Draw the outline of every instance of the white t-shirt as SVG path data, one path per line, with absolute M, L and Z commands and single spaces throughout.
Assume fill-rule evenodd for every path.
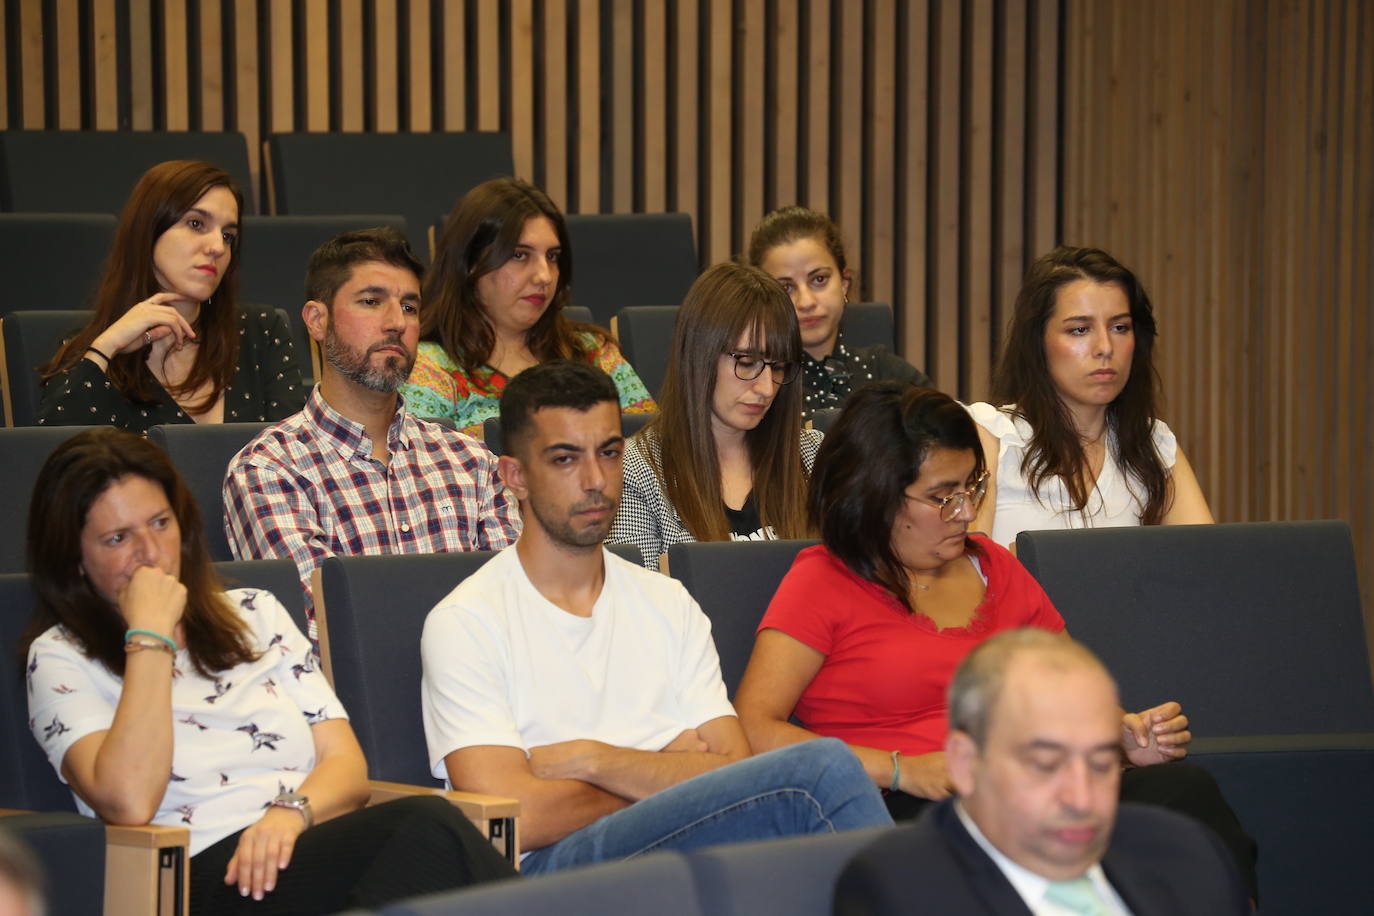
M 977 402 L 966 408 L 975 421 L 1000 441 L 996 462 L 996 504 L 991 538 L 998 544 L 1010 546 L 1021 531 L 1099 527 L 1139 526 L 1145 500 L 1142 488 L 1118 463 L 1115 437 L 1109 437 L 1107 457 L 1083 512 L 1074 511 L 1064 482 L 1057 477 L 1043 484 L 1039 492 L 1032 490 L 1022 471 L 1022 463 L 1033 434 L 1030 423 L 1012 413 L 1013 407 L 997 408 L 987 402 Z M 1166 471 L 1171 472 L 1177 460 L 1177 439 L 1163 420 L 1156 420 L 1152 430 L 1153 444 Z
M 529 748 L 576 739 L 592 739 L 625 748 L 658 751 L 683 731 L 735 712 L 727 699 L 708 619 L 679 582 L 625 561 L 604 550 L 605 582 L 589 619 L 569 614 L 543 597 L 527 578 L 514 546 L 504 550 L 442 600 L 427 617 L 422 639 L 422 708 L 433 776 L 446 779 L 444 756 L 457 749 L 487 745 Z
M 250 626 L 250 642 L 260 658 L 208 679 L 198 674 L 184 649 L 176 654 L 172 689 L 173 759 L 168 786 L 151 823 L 189 828 L 191 856 L 261 818 L 265 806 L 282 791 L 296 791 L 316 763 L 311 724 L 347 715 L 319 669 L 310 646 L 279 601 L 267 591 L 240 588 L 226 593 Z M 82 737 L 111 728 L 123 682 L 101 664 L 83 655 L 61 627 L 54 626 L 35 640 L 29 651 L 28 689 L 31 730 L 59 776 L 66 752 Z M 95 818 L 95 812 L 74 794 L 79 812 Z

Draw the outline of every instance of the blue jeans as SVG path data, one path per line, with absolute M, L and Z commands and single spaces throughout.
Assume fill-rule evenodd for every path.
M 549 872 L 589 863 L 628 858 L 663 849 L 682 851 L 728 843 L 893 824 L 880 795 L 853 753 L 838 739 L 819 739 L 785 747 L 708 772 L 664 790 L 574 832 L 555 843 L 532 852 L 523 858 L 520 870 L 527 875 Z

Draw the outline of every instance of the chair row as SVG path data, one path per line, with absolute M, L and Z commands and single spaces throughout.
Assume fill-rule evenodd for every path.
M 409 230 L 414 250 L 426 262 L 431 256 L 428 240 L 446 212 L 468 189 L 492 177 L 515 174 L 510 136 L 497 132 L 437 132 L 433 133 L 292 133 L 271 135 L 264 144 L 271 213 L 283 215 L 345 216 L 362 213 L 394 214 Z M 223 166 L 250 196 L 247 143 L 240 133 L 25 131 L 0 131 L 0 210 L 29 213 L 118 213 L 139 176 L 151 165 L 167 159 L 199 158 Z M 680 303 L 698 270 L 691 220 L 686 214 L 632 214 L 624 215 L 570 215 L 566 221 L 576 257 L 575 300 L 591 308 L 597 322 L 605 325 L 619 309 L 633 305 Z M 80 298 L 63 300 L 47 289 L 34 300 L 70 309 L 82 303 Z M 244 200 L 249 216 L 254 210 L 251 200 Z
M 1356 912 L 1365 896 L 1360 870 L 1374 849 L 1374 704 L 1350 534 L 1342 522 L 1292 522 L 1027 533 L 1018 538 L 1018 552 L 1065 617 L 1071 633 L 1096 651 L 1117 677 L 1126 708 L 1141 708 L 1167 697 L 1181 701 L 1198 737 L 1191 755 L 1212 773 L 1262 852 L 1260 893 L 1268 911 Z M 419 707 L 419 643 L 425 617 L 444 595 L 491 557 L 482 553 L 330 558 L 315 574 L 313 586 L 324 668 L 349 711 L 374 779 L 425 785 L 431 780 Z M 796 553 L 812 541 L 681 544 L 669 550 L 669 568 L 709 615 L 728 691 L 733 694 L 747 661 L 757 623 Z M 273 591 L 300 596 L 293 569 L 286 567 Z M 239 564 L 248 571 L 274 562 Z M 616 549 L 633 562 L 634 550 Z

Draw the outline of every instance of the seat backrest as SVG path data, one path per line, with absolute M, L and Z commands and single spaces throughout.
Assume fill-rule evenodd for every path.
M 885 303 L 848 303 L 841 320 L 841 331 L 848 345 L 865 347 L 880 344 L 895 352 L 895 326 L 891 306 Z
M 695 246 L 690 215 L 683 213 L 650 214 L 598 214 L 568 215 L 566 221 L 575 264 L 572 288 L 573 301 L 592 310 L 598 324 L 604 326 L 623 308 L 642 305 L 680 305 L 698 272 Z
M 0 208 L 9 211 L 75 213 L 101 212 L 119 214 L 138 180 L 149 167 L 166 160 L 189 159 L 208 161 L 228 171 L 243 194 L 245 214 L 255 210 L 245 137 L 238 132 L 0 130 Z
M 33 612 L 34 601 L 27 574 L 2 574 L 0 578 L 0 807 L 33 810 L 76 810 L 71 793 L 59 780 L 28 727 L 28 700 L 24 665 L 18 655 L 19 639 Z
M 1210 738 L 1374 732 L 1374 701 L 1350 531 L 1343 521 L 1314 521 L 1185 526 L 1162 526 L 1023 532 L 1017 538 L 1018 557 L 1042 585 L 1066 621 L 1069 633 L 1099 654 L 1120 685 L 1123 706 L 1140 710 L 1170 698 L 1181 702 L 1196 734 Z
M 0 213 L 0 276 L 6 277 L 7 301 L 31 310 L 68 310 L 89 308 L 114 238 L 117 219 L 110 213 Z
M 337 557 L 326 559 L 320 570 L 321 591 L 315 594 L 315 613 L 335 690 L 344 705 L 365 754 L 371 778 L 429 786 L 434 782 L 429 770 L 420 701 L 421 665 L 420 643 L 425 619 L 438 602 L 495 555 L 490 550 L 452 553 Z M 615 547 L 614 552 L 638 564 L 638 550 Z
M 415 133 L 283 133 L 271 135 L 267 143 L 275 211 L 280 214 L 312 214 L 399 213 L 407 221 L 413 250 L 422 261 L 429 262 L 427 231 L 437 207 L 452 206 L 468 190 L 486 180 L 515 173 L 510 135 L 492 132 L 419 132 Z
M 839 874 L 855 854 L 893 828 L 874 828 L 711 847 L 686 853 L 705 912 L 721 916 L 748 916 L 759 913 L 785 913 L 791 916 L 831 916 L 832 901 Z
M 93 312 L 73 310 L 25 311 L 12 312 L 0 319 L 0 341 L 3 345 L 3 398 L 6 414 L 6 426 L 32 426 L 36 424 L 40 407 L 42 386 L 38 368 L 54 356 L 63 340 L 83 327 L 91 318 Z
M 817 543 L 813 540 L 755 541 L 689 543 L 674 545 L 668 549 L 669 574 L 681 581 L 709 618 L 721 665 L 721 671 L 729 696 L 733 697 L 752 651 L 755 631 L 777 588 L 800 550 Z
M 598 322 L 590 309 L 583 306 L 572 305 L 565 307 L 563 314 L 568 321 L 605 326 Z
M 304 593 L 299 572 L 293 560 L 286 559 L 259 559 L 236 561 L 220 561 L 213 564 L 225 590 L 237 588 L 253 588 L 270 592 L 288 611 L 293 621 L 304 635 L 308 632 L 308 620 L 305 608 Z
M 515 881 L 502 881 L 453 892 L 391 904 L 381 911 L 383 916 L 524 916 L 539 913 L 556 913 L 560 916 L 602 916 L 609 913 L 636 914 L 652 913 L 656 916 L 703 916 L 714 912 L 700 904 L 698 885 L 687 857 L 674 851 L 661 851 L 627 860 L 608 862 Z M 786 912 L 779 909 L 764 909 L 755 912 Z M 824 902 L 829 913 L 829 897 Z
M 245 303 L 268 305 L 283 310 L 293 331 L 293 338 L 304 369 L 309 365 L 304 356 L 310 352 L 310 341 L 300 312 L 306 300 L 304 277 L 311 254 L 325 242 L 342 233 L 358 229 L 385 226 L 407 233 L 406 219 L 396 214 L 342 214 L 321 216 L 303 215 L 253 216 L 241 219 L 245 253 L 240 269 L 239 299 Z
M 485 420 L 483 424 L 483 439 L 488 448 L 498 457 L 502 455 L 503 442 L 499 417 L 492 417 Z M 628 439 L 640 430 L 658 414 L 651 412 L 629 414 L 621 413 L 622 436 Z
M 269 422 L 214 424 L 173 424 L 154 426 L 149 432 L 149 439 L 164 450 L 171 459 L 194 497 L 202 513 L 211 558 L 216 561 L 233 560 L 224 529 L 223 485 L 229 463 L 236 454 L 262 431 L 275 424 Z
M 622 352 L 652 395 L 658 398 L 666 375 L 678 306 L 632 306 L 620 310 L 616 317 L 618 338 Z
M 91 427 L 21 427 L 0 429 L 0 482 L 0 518 L 7 518 L 11 521 L 0 527 L 0 573 L 20 573 L 25 571 L 25 540 L 30 498 L 35 480 L 46 459 L 62 442 Z

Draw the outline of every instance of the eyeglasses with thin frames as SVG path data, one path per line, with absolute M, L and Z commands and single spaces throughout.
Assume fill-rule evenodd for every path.
M 953 522 L 958 518 L 966 503 L 970 506 L 972 513 L 977 514 L 987 493 L 990 472 L 984 470 L 969 489 L 954 492 L 947 496 L 930 502 L 904 493 L 904 498 L 935 507 L 940 510 L 940 519 L 945 522 Z
M 796 362 L 767 360 L 756 354 L 744 352 L 731 351 L 726 354 L 734 360 L 734 372 L 737 378 L 743 381 L 751 381 L 757 379 L 766 367 L 770 372 L 774 383 L 778 385 L 786 385 L 794 381 L 800 370 L 800 364 Z

